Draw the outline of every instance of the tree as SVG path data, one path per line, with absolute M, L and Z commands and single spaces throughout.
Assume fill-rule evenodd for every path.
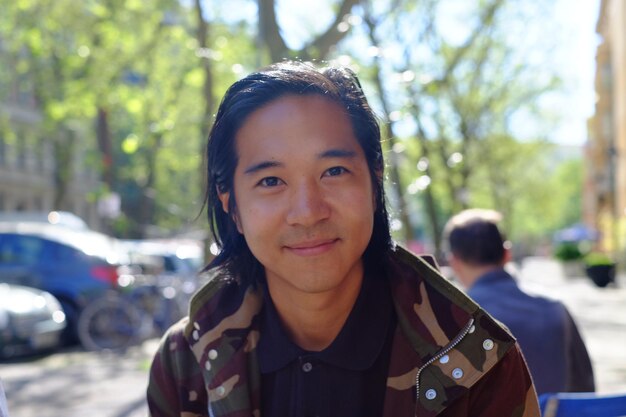
M 271 62 L 278 62 L 284 59 L 297 57 L 305 61 L 326 59 L 333 48 L 347 35 L 350 25 L 347 21 L 350 12 L 355 5 L 359 4 L 360 0 L 340 0 L 334 19 L 323 32 L 314 37 L 298 50 L 291 49 L 287 44 L 277 20 L 275 0 L 257 0 L 260 45 L 268 51 Z
M 487 143 L 508 146 L 511 142 L 495 140 L 500 137 L 516 137 L 511 131 L 510 117 L 523 109 L 530 108 L 539 96 L 556 85 L 554 78 L 525 64 L 506 32 L 510 30 L 509 19 L 512 13 L 531 12 L 505 0 L 492 0 L 475 7 L 466 7 L 462 18 L 467 22 L 461 31 L 451 35 L 442 18 L 452 13 L 446 1 L 425 0 L 418 3 L 400 0 L 393 2 L 373 2 L 363 8 L 364 32 L 372 43 L 371 56 L 360 58 L 360 63 L 371 68 L 368 74 L 377 91 L 383 112 L 388 123 L 387 134 L 392 164 L 403 164 L 401 168 L 391 166 L 391 172 L 400 216 L 405 228 L 415 228 L 411 223 L 412 213 L 403 213 L 413 196 L 423 195 L 426 214 L 436 252 L 440 253 L 443 221 L 452 214 L 474 203 L 473 198 L 477 185 L 472 180 L 482 166 L 496 168 L 501 161 L 495 159 Z M 511 190 L 516 178 L 506 177 L 509 183 L 499 186 L 499 190 Z M 404 232 L 405 239 L 411 239 L 411 233 Z
M 155 2 L 104 0 L 76 3 L 70 0 L 17 0 L 6 4 L 0 17 L 0 37 L 11 64 L 0 70 L 0 77 L 18 77 L 35 92 L 46 132 L 42 140 L 51 142 L 57 159 L 57 206 L 61 209 L 67 184 L 74 180 L 70 162 L 81 148 L 91 150 L 94 169 L 102 170 L 102 187 L 93 194 L 116 192 L 122 196 L 123 216 L 114 223 L 116 234 L 137 237 L 156 231 L 162 233 L 180 228 L 200 211 L 202 196 L 201 159 L 216 104 L 228 86 L 244 73 L 268 62 L 291 57 L 306 60 L 349 60 L 358 73 L 371 100 L 383 115 L 383 144 L 389 166 L 390 199 L 402 228 L 400 240 L 407 241 L 423 236 L 425 227 L 437 249 L 441 243 L 441 229 L 447 216 L 467 206 L 488 205 L 506 212 L 513 233 L 527 226 L 534 233 L 558 224 L 556 217 L 533 225 L 511 200 L 535 209 L 520 193 L 539 199 L 556 192 L 542 177 L 553 175 L 541 154 L 546 144 L 541 133 L 520 142 L 519 120 L 539 120 L 541 109 L 536 99 L 559 85 L 542 60 L 533 64 L 523 49 L 546 52 L 546 43 L 530 42 L 527 19 L 537 19 L 546 3 L 537 1 L 487 0 L 475 3 L 453 2 L 449 0 L 334 0 L 320 6 L 333 9 L 326 23 L 304 21 L 301 26 L 311 28 L 298 43 L 278 17 L 290 9 L 274 0 L 238 0 L 238 5 L 257 5 L 256 14 L 243 19 L 228 14 L 229 7 L 216 2 L 161 0 Z M 562 217 L 570 219 L 575 211 Z

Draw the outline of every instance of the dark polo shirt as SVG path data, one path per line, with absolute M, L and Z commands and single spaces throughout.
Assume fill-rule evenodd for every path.
M 283 327 L 267 290 L 264 307 L 261 314 L 260 339 L 258 347 L 261 375 L 262 417 L 281 417 L 378 416 L 382 415 L 392 338 L 396 323 L 396 319 L 388 283 L 383 279 L 366 276 L 354 306 L 337 338 L 324 351 L 314 352 L 304 350 L 291 341 Z

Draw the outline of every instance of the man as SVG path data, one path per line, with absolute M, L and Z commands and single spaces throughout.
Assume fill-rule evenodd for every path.
M 383 188 L 383 163 L 379 126 L 354 74 L 346 69 L 319 70 L 305 63 L 284 62 L 250 75 L 231 86 L 220 105 L 207 147 L 209 222 L 222 251 L 206 268 L 211 280 L 191 301 L 189 318 L 175 325 L 164 338 L 152 364 L 148 393 L 151 416 L 441 416 L 539 416 L 535 390 L 518 347 L 511 336 L 425 262 L 392 244 Z
M 498 227 L 502 215 L 492 210 L 471 209 L 462 212 L 453 217 L 446 226 L 445 234 L 449 242 L 450 252 L 449 262 L 459 281 L 466 288 L 469 296 L 494 317 L 506 325 L 517 339 L 529 366 L 538 394 L 553 392 L 594 392 L 594 379 L 589 356 L 576 326 L 566 307 L 558 301 L 528 294 L 521 290 L 514 279 L 503 267 L 511 260 L 510 244 Z

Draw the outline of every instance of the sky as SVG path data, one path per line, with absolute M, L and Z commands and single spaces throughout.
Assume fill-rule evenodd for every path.
M 587 137 L 587 119 L 593 115 L 595 100 L 594 82 L 595 70 L 595 54 L 599 39 L 595 31 L 599 10 L 600 0 L 556 0 L 556 15 L 560 22 L 565 40 L 557 52 L 560 56 L 558 60 L 563 63 L 556 68 L 565 83 L 566 92 L 559 100 L 566 117 L 559 123 L 560 128 L 555 131 L 552 138 L 555 142 L 563 144 L 580 145 L 585 144 Z
M 557 144 L 580 146 L 584 145 L 587 139 L 587 120 L 594 114 L 595 93 L 594 89 L 595 55 L 599 39 L 595 31 L 599 9 L 600 0 L 551 0 L 553 4 L 552 13 L 543 19 L 538 19 L 534 31 L 545 37 L 556 37 L 557 43 L 551 63 L 563 83 L 562 90 L 547 97 L 544 104 L 546 111 L 560 116 L 553 127 L 547 134 L 549 140 Z M 278 14 L 280 22 L 286 33 L 295 38 L 306 39 L 316 26 L 323 27 L 333 17 L 327 2 L 318 2 L 313 6 L 292 8 L 293 2 L 289 0 L 278 0 L 279 9 L 287 11 Z M 520 126 L 528 131 L 521 136 L 533 137 L 537 132 L 529 126 L 528 120 L 521 120 Z M 310 16 L 317 16 L 312 22 Z M 555 39 L 545 39 L 548 43 Z

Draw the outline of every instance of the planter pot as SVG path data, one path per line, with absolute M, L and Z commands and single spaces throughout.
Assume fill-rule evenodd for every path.
M 599 287 L 606 287 L 609 283 L 614 282 L 615 278 L 616 268 L 616 264 L 608 264 L 604 265 L 592 265 L 586 267 L 586 273 L 589 278 Z

